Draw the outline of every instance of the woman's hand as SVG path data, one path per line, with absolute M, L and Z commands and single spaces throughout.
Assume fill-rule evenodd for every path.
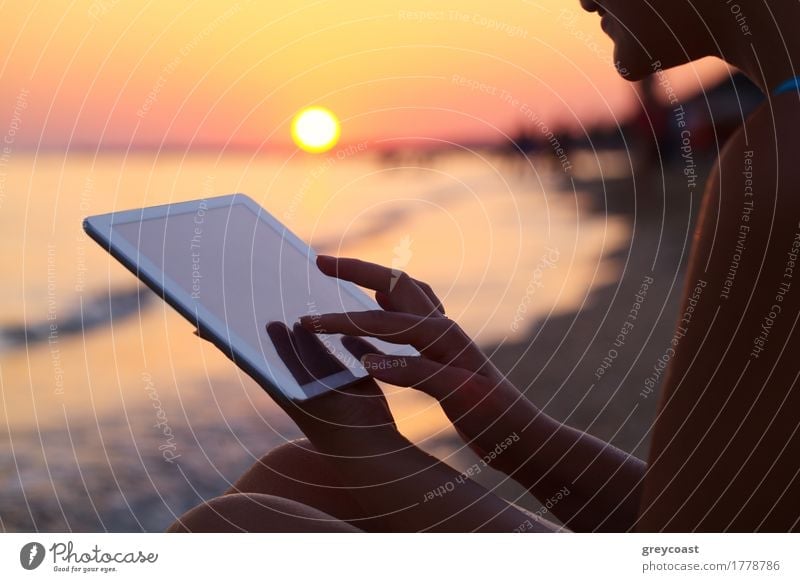
M 415 357 L 386 355 L 373 348 L 370 352 L 353 353 L 360 358 L 369 375 L 393 385 L 416 388 L 436 398 L 455 427 L 476 451 L 498 461 L 495 466 L 505 465 L 494 450 L 506 451 L 510 440 L 515 442 L 539 411 L 504 377 L 458 325 L 444 316 L 442 304 L 428 285 L 390 268 L 354 259 L 319 256 L 316 264 L 325 274 L 347 280 L 376 291 L 376 300 L 385 310 L 304 316 L 300 321 L 307 330 L 319 333 L 339 333 L 355 336 L 372 336 L 388 342 L 413 345 L 422 355 Z
M 527 519 L 519 510 L 411 444 L 398 433 L 383 395 L 373 379 L 367 376 L 346 389 L 334 391 L 302 403 L 284 402 L 285 407 L 318 451 L 336 457 L 333 465 L 345 487 L 357 489 L 354 498 L 366 515 L 375 516 L 387 531 L 512 531 Z M 273 322 L 266 327 L 278 353 L 299 384 L 306 385 L 347 370 L 323 344 L 319 337 L 296 323 L 291 329 L 282 323 Z M 357 358 L 378 352 L 376 348 L 361 338 L 344 335 L 342 343 Z M 447 495 L 434 495 L 445 490 Z
M 383 393 L 372 378 L 366 377 L 342 389 L 333 390 L 323 395 L 303 402 L 289 401 L 281 403 L 283 407 L 313 444 L 321 451 L 331 450 L 337 454 L 347 454 L 349 448 L 360 440 L 390 437 L 400 437 Z M 323 381 L 327 376 L 348 370 L 325 346 L 319 337 L 297 324 L 290 328 L 281 322 L 270 322 L 267 326 L 267 332 L 281 358 L 297 382 L 302 385 L 318 380 Z M 362 354 L 376 350 L 373 346 L 361 338 L 345 336 L 342 340 L 344 346 L 359 359 Z

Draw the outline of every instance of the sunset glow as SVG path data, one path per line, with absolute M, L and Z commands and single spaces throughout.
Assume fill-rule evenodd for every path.
M 501 141 L 527 121 L 523 111 L 528 109 L 552 125 L 576 128 L 601 121 L 611 123 L 635 110 L 636 88 L 619 77 L 612 66 L 613 45 L 600 29 L 598 16 L 583 11 L 578 0 L 513 0 L 494 4 L 475 0 L 444 0 L 431 9 L 424 4 L 399 6 L 395 1 L 306 1 L 281 5 L 253 2 L 196 2 L 189 10 L 178 3 L 146 3 L 86 0 L 51 9 L 45 2 L 33 7 L 21 2 L 5 7 L 0 27 L 0 111 L 13 112 L 19 93 L 27 90 L 27 106 L 13 145 L 18 148 L 116 147 L 121 148 L 198 147 L 228 145 L 249 149 L 293 147 L 289 125 L 297 111 L 309 103 L 322 102 L 347 122 L 345 142 L 412 139 Z M 673 87 L 696 86 L 707 64 L 686 69 Z

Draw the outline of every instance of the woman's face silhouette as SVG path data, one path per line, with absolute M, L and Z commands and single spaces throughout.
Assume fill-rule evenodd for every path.
M 708 48 L 710 36 L 701 13 L 706 10 L 707 0 L 597 0 L 579 0 L 586 11 L 597 12 L 601 19 L 601 27 L 615 43 L 615 60 L 621 73 L 630 80 L 638 80 L 660 68 L 664 69 L 683 64 L 710 54 Z

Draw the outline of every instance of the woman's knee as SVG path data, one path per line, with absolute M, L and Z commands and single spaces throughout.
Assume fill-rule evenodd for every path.
M 257 464 L 283 474 L 290 474 L 297 471 L 298 467 L 308 467 L 312 465 L 326 464 L 324 458 L 307 439 L 303 438 L 287 442 L 272 449 L 262 456 Z
M 284 497 L 293 487 L 304 486 L 338 486 L 333 469 L 305 438 L 283 444 L 272 449 L 252 465 L 225 493 L 230 494 L 250 492 L 269 493 Z
M 351 525 L 312 507 L 287 499 L 270 495 L 246 493 L 236 493 L 215 498 L 194 508 L 179 518 L 167 531 L 172 532 L 274 532 L 278 533 L 299 532 L 354 532 L 359 530 Z

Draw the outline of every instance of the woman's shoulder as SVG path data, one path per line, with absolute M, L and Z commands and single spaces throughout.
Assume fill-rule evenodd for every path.
M 712 174 L 710 185 L 724 188 L 726 183 L 739 188 L 749 175 L 757 176 L 763 197 L 770 190 L 774 191 L 788 189 L 794 191 L 800 177 L 800 101 L 795 95 L 784 95 L 763 104 L 744 120 L 739 130 L 734 133 L 724 146 L 720 154 L 719 163 Z M 800 193 L 792 198 L 800 204 Z

